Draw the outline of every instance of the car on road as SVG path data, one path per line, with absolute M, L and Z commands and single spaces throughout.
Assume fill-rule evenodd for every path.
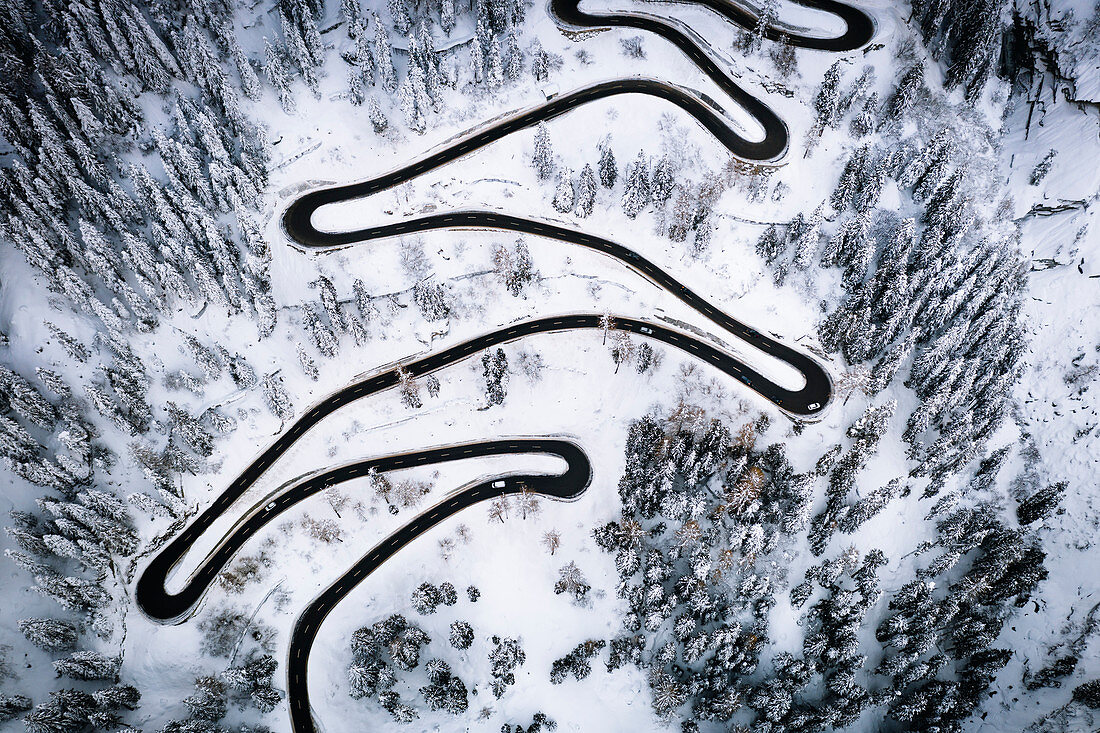
M 265 511 L 269 511 L 275 508 L 277 502 L 273 501 L 272 501 L 265 507 Z
M 652 334 L 653 332 L 651 328 L 645 327 L 644 326 L 639 329 L 641 334 Z
M 502 480 L 492 482 L 492 488 L 497 489 L 506 487 L 506 481 Z
M 819 408 L 820 404 L 816 402 L 815 402 L 808 405 L 807 409 L 811 410 L 815 410 Z

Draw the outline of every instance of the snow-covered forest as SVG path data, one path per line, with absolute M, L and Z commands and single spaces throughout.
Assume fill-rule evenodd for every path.
M 861 0 L 845 11 L 814 0 L 708 3 L 506 0 L 0 0 L 0 482 L 6 532 L 0 535 L 0 731 L 226 733 L 386 730 L 587 731 L 1086 731 L 1100 726 L 1099 415 L 1100 6 L 1092 0 Z M 542 492 L 576 457 L 504 445 L 543 437 L 577 446 L 591 471 L 572 494 Z M 186 541 L 158 591 L 181 610 L 157 616 L 136 591 L 158 560 Z M 778 398 L 816 385 L 772 343 L 827 372 L 826 402 L 799 411 Z M 291 225 L 295 201 L 356 184 L 305 216 L 322 245 L 307 243 Z M 698 303 L 748 326 L 749 340 L 732 333 Z M 779 156 L 741 154 L 778 136 L 787 136 Z M 867 18 L 868 38 L 834 48 Z M 485 341 L 438 366 L 430 358 Z

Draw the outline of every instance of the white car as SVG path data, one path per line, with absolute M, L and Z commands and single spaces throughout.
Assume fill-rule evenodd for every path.
M 492 488 L 497 489 L 506 487 L 506 481 L 502 480 L 492 482 Z
M 817 409 L 820 407 L 820 403 L 814 403 L 809 404 L 807 409 L 813 410 Z
M 275 508 L 277 502 L 273 501 L 265 507 L 265 511 L 269 511 Z
M 642 334 L 651 334 L 653 333 L 652 329 L 643 326 L 639 329 Z

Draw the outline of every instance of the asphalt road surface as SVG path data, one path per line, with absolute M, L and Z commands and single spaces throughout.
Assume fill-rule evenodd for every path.
M 599 314 L 577 314 L 528 320 L 401 365 L 412 377 L 424 376 L 495 346 L 539 333 L 612 328 L 651 338 L 693 355 L 747 385 L 792 415 L 812 416 L 822 410 L 832 394 L 828 374 L 817 362 L 721 312 L 645 258 L 610 240 L 545 223 L 492 212 L 456 211 L 348 232 L 322 232 L 312 225 L 312 215 L 321 205 L 367 196 L 403 183 L 516 131 L 564 113 L 586 102 L 619 94 L 643 93 L 669 100 L 691 114 L 738 158 L 771 163 L 785 156 L 789 138 L 786 126 L 768 107 L 733 82 L 706 51 L 672 24 L 644 14 L 593 15 L 579 10 L 577 0 L 551 0 L 551 11 L 560 24 L 581 28 L 629 27 L 652 32 L 672 42 L 724 91 L 758 121 L 766 133 L 761 141 L 748 140 L 731 129 L 719 107 L 665 82 L 648 79 L 625 79 L 597 84 L 553 98 L 544 105 L 491 124 L 410 165 L 363 182 L 310 192 L 294 202 L 283 215 L 287 233 L 303 247 L 325 249 L 411 232 L 445 228 L 509 229 L 580 245 L 618 259 L 668 291 L 724 329 L 794 367 L 805 377 L 800 389 L 786 389 L 721 350 L 680 331 L 640 320 L 615 315 L 607 325 Z M 318 472 L 285 490 L 271 502 L 248 513 L 201 563 L 179 591 L 167 591 L 168 577 L 192 545 L 295 442 L 328 415 L 353 401 L 395 387 L 400 381 L 396 367 L 363 378 L 315 404 L 262 452 L 229 486 L 145 567 L 134 590 L 139 607 L 154 620 L 178 624 L 192 613 L 210 585 L 248 538 L 286 509 L 329 486 L 364 476 L 373 468 L 381 472 L 482 456 L 528 453 L 554 455 L 564 460 L 569 468 L 561 475 L 510 475 L 472 485 L 449 496 L 380 543 L 310 604 L 295 624 L 288 658 L 288 697 L 294 733 L 314 733 L 316 729 L 309 703 L 307 680 L 309 652 L 322 621 L 347 593 L 401 548 L 449 516 L 485 499 L 527 491 L 566 501 L 581 495 L 591 480 L 591 466 L 581 447 L 568 441 L 549 438 L 482 441 L 365 460 Z M 835 14 L 846 23 L 846 33 L 832 38 L 784 34 L 792 45 L 809 49 L 844 52 L 862 46 L 874 35 L 873 21 L 861 11 L 833 0 L 801 0 L 800 4 Z M 749 29 L 757 20 L 749 11 L 723 0 L 698 0 L 700 4 Z M 769 28 L 766 37 L 777 40 L 783 29 Z

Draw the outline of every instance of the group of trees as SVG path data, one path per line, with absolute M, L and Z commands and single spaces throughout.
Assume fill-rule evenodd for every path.
M 111 730 L 121 726 L 124 712 L 134 710 L 138 705 L 141 695 L 137 689 L 129 685 L 116 685 L 99 689 L 93 692 L 69 688 L 51 692 L 48 700 L 37 706 L 23 718 L 25 729 L 30 733 L 79 733 L 88 729 Z M 4 712 L 0 719 L 7 719 L 14 716 L 2 717 L 12 711 L 29 709 L 29 701 L 25 698 L 13 702 L 10 698 L 0 699 L 0 707 Z
M 41 516 L 17 512 L 10 530 L 17 546 L 10 557 L 35 577 L 35 588 L 58 602 L 104 640 L 114 635 L 115 559 L 134 554 L 138 540 L 124 503 L 96 486 L 116 464 L 116 455 L 100 443 L 100 431 L 85 412 L 89 407 L 133 443 L 133 454 L 159 497 L 135 490 L 132 503 L 158 513 L 179 514 L 184 508 L 170 477 L 173 471 L 202 471 L 215 433 L 232 430 L 233 420 L 214 409 L 194 417 L 184 407 L 168 401 L 163 421 L 150 405 L 151 372 L 129 344 L 180 308 L 207 305 L 256 318 L 261 336 L 272 333 L 277 312 L 267 284 L 270 255 L 256 216 L 267 180 L 267 155 L 261 133 L 243 115 L 239 94 L 254 100 L 260 92 L 253 67 L 234 38 L 229 6 L 199 3 L 192 10 L 203 18 L 185 25 L 163 5 L 139 6 L 127 1 L 38 5 L 12 2 L 0 10 L 4 30 L 3 79 L 0 83 L 0 132 L 9 155 L 0 171 L 0 236 L 17 247 L 59 303 L 68 303 L 93 335 L 87 340 L 50 321 L 45 324 L 64 358 L 79 366 L 98 354 L 102 360 L 78 391 L 53 370 L 38 368 L 38 386 L 25 376 L 3 368 L 0 450 L 13 473 L 60 496 L 40 498 Z M 27 716 L 28 729 L 59 731 L 118 725 L 122 711 L 137 704 L 138 696 L 61 690 Z M 78 646 L 77 627 L 62 619 L 26 619 L 21 626 L 29 640 L 54 653 L 71 652 L 55 663 L 60 674 L 84 680 L 114 680 L 120 658 Z M 207 363 L 199 371 L 166 374 L 165 387 L 199 392 L 212 377 Z M 225 354 L 235 379 L 256 381 L 246 361 Z M 154 448 L 135 438 L 163 429 L 162 447 Z M 163 108 L 164 119 L 146 118 L 145 109 Z
M 978 456 L 1004 416 L 1012 384 L 1017 380 L 1025 342 L 1019 320 L 1025 276 L 1017 245 L 1018 233 L 999 213 L 988 211 L 987 149 L 975 148 L 974 132 L 947 126 L 900 135 L 902 128 L 892 124 L 897 106 L 916 104 L 907 73 L 884 108 L 877 111 L 874 126 L 883 126 L 885 145 L 864 144 L 852 151 L 831 197 L 808 217 L 798 214 L 785 228 L 769 227 L 757 244 L 758 253 L 773 269 L 780 283 L 791 270 L 806 270 L 812 263 L 841 268 L 845 297 L 818 327 L 825 348 L 843 353 L 850 364 L 871 364 L 870 391 L 882 391 L 897 376 L 903 377 L 919 398 L 918 408 L 908 416 L 905 433 L 911 457 L 920 463 L 912 475 L 931 478 L 926 494 L 936 494 L 953 474 Z M 842 97 L 840 79 L 827 77 L 818 96 L 826 125 L 844 118 L 828 110 L 852 108 L 835 102 Z M 879 196 L 891 179 L 905 196 L 901 214 L 878 208 Z M 848 97 L 866 89 L 865 74 L 853 84 Z M 836 222 L 830 235 L 825 218 Z
M 754 449 L 757 432 L 766 427 L 766 420 L 745 423 L 736 429 L 692 411 L 680 411 L 664 419 L 652 414 L 633 422 L 627 438 L 625 472 L 619 483 L 623 517 L 594 531 L 596 544 L 614 555 L 620 579 L 617 592 L 627 603 L 622 636 L 611 641 L 608 670 L 630 663 L 646 668 L 657 714 L 670 717 L 690 702 L 689 719 L 729 721 L 740 705 L 744 693 L 737 683 L 756 669 L 759 654 L 768 637 L 767 613 L 774 603 L 774 579 L 766 559 L 782 535 L 805 528 L 809 496 L 809 479 L 794 473 L 778 445 L 762 453 Z
M 818 731 L 852 725 L 870 706 L 885 706 L 887 715 L 909 730 L 956 730 L 978 708 L 995 676 L 1012 653 L 992 647 L 1013 606 L 1022 604 L 1046 575 L 1043 552 L 1029 527 L 1013 527 L 992 504 L 953 511 L 942 509 L 934 540 L 920 545 L 918 555 L 940 550 L 918 570 L 916 578 L 894 593 L 883 613 L 877 572 L 888 560 L 878 549 L 862 555 L 852 546 L 814 566 L 789 590 L 792 607 L 805 610 L 799 624 L 804 635 L 801 655 L 778 653 L 761 677 L 757 663 L 769 640 L 770 612 L 784 575 L 769 558 L 788 538 L 809 530 L 810 548 L 820 556 L 834 530 L 850 532 L 901 493 L 901 480 L 849 504 L 843 502 L 894 415 L 894 403 L 871 408 L 847 430 L 852 445 L 828 450 L 809 474 L 795 474 L 777 443 L 760 452 L 754 439 L 767 423 L 748 423 L 736 431 L 717 421 L 686 420 L 682 410 L 663 418 L 648 415 L 630 426 L 620 490 L 623 517 L 594 531 L 596 544 L 614 555 L 620 579 L 616 593 L 627 602 L 622 635 L 611 641 L 607 669 L 635 663 L 647 671 L 657 714 L 680 716 L 688 728 L 700 721 L 744 720 L 744 711 L 751 711 L 757 726 L 785 730 Z M 590 640 L 555 662 L 550 676 L 555 683 L 590 673 L 589 661 L 604 645 Z M 1020 503 L 1020 525 L 1051 512 L 1065 487 L 1042 489 Z M 810 497 L 819 481 L 826 484 L 826 509 L 809 523 Z M 862 629 L 873 624 L 882 653 L 861 649 Z M 995 467 L 984 468 L 983 486 Z
M 877 628 L 876 636 L 886 649 L 876 672 L 890 677 L 893 696 L 888 707 L 889 715 L 912 730 L 926 730 L 933 727 L 957 731 L 985 699 L 992 681 L 1013 655 L 1011 651 L 993 646 L 1013 606 L 1023 605 L 1047 573 L 1044 565 L 1045 555 L 1032 532 L 1007 525 L 994 506 L 982 505 L 953 512 L 937 524 L 938 538 L 924 551 L 939 550 L 917 578 L 901 588 L 889 602 L 890 612 Z
M 834 532 L 849 534 L 922 481 L 926 498 L 951 487 L 927 515 L 939 518 L 932 540 L 918 546 L 918 554 L 940 549 L 890 600 L 884 618 L 871 615 L 881 594 L 874 573 L 887 559 L 873 550 L 861 561 L 851 549 L 814 567 L 791 590 L 792 606 L 809 608 L 800 622 L 805 632 L 802 658 L 779 654 L 763 682 L 743 686 L 742 700 L 767 724 L 784 730 L 818 730 L 852 724 L 869 706 L 884 705 L 888 716 L 908 730 L 958 730 L 977 709 L 1012 652 L 992 646 L 1013 607 L 1021 604 L 1045 576 L 1044 555 L 1031 526 L 1055 511 L 1066 485 L 1058 483 L 1021 497 L 1014 519 L 989 502 L 955 510 L 963 495 L 987 496 L 1009 448 L 988 452 L 986 446 L 1003 420 L 1024 348 L 1020 315 L 1024 278 L 1016 230 L 986 203 L 998 190 L 987 174 L 990 151 L 971 129 L 927 125 L 937 106 L 919 61 L 914 59 L 884 104 L 870 90 L 874 75 L 868 68 L 845 90 L 839 64 L 829 68 L 814 100 L 817 133 L 849 120 L 853 138 L 879 131 L 878 141 L 855 146 L 829 199 L 811 213 L 765 230 L 756 248 L 779 282 L 816 264 L 840 269 L 841 300 L 818 327 L 823 344 L 866 375 L 859 387 L 871 397 L 901 378 L 917 394 L 917 407 L 911 414 L 895 416 L 895 400 L 873 405 L 846 431 L 851 443 L 828 449 L 802 483 L 825 482 L 825 506 L 808 525 L 809 548 L 816 555 L 825 555 Z M 949 78 L 973 96 L 979 94 L 990 71 L 990 30 L 1001 22 L 991 6 L 938 4 L 913 8 L 925 34 L 953 59 Z M 913 469 L 877 488 L 866 486 L 861 471 L 896 418 L 901 419 Z M 858 644 L 859 630 L 872 623 L 884 651 L 873 669 Z M 879 208 L 880 194 L 893 183 L 903 194 L 900 212 Z M 916 118 L 916 132 L 898 123 Z M 811 603 L 817 584 L 825 593 Z
M 255 311 L 262 333 L 270 333 L 276 313 L 267 286 L 268 251 L 253 217 L 266 181 L 266 154 L 261 138 L 241 112 L 235 91 L 220 63 L 237 47 L 230 36 L 162 23 L 127 2 L 122 5 L 46 7 L 4 20 L 27 32 L 12 49 L 27 65 L 2 88 L 0 130 L 19 157 L 2 171 L 2 221 L 4 237 L 16 244 L 51 286 L 113 336 L 130 329 L 151 330 L 172 303 L 208 302 L 234 311 Z M 142 91 L 160 96 L 171 111 L 168 129 L 149 125 L 131 94 Z M 120 154 L 135 148 L 147 153 L 144 160 L 122 165 Z M 194 83 L 201 93 L 188 96 L 175 81 Z M 225 17 L 210 28 L 225 29 Z M 3 12 L 18 13 L 14 4 Z M 235 242 L 247 242 L 245 252 Z
M 688 242 L 689 253 L 694 257 L 701 257 L 707 252 L 713 227 L 709 217 L 713 206 L 722 192 L 717 179 L 709 176 L 699 185 L 684 177 L 680 167 L 667 153 L 654 160 L 639 149 L 637 157 L 620 172 L 609 138 L 604 138 L 598 145 L 599 156 L 595 168 L 587 162 L 577 176 L 571 169 L 558 167 L 548 129 L 544 122 L 536 127 L 532 164 L 539 180 L 556 180 L 551 201 L 554 208 L 561 213 L 572 213 L 584 219 L 592 214 L 602 187 L 615 192 L 621 179 L 620 207 L 628 218 L 635 219 L 644 211 L 651 209 L 658 214 L 658 230 L 677 243 Z
M 398 614 L 389 617 L 370 626 L 364 626 L 354 633 L 351 640 L 352 662 L 348 669 L 351 696 L 355 698 L 372 697 L 399 722 L 408 722 L 419 716 L 414 706 L 404 701 L 394 688 L 398 682 L 398 673 L 411 671 L 419 665 L 421 648 L 430 642 L 430 638 L 422 629 Z
M 492 259 L 494 268 L 506 290 L 512 295 L 517 297 L 524 296 L 524 291 L 528 285 L 538 280 L 539 274 L 532 261 L 528 247 L 524 238 L 519 237 L 513 245 L 497 244 L 493 246 Z
M 960 87 L 971 100 L 981 95 L 986 83 L 998 70 L 1001 58 L 1003 37 L 1009 26 L 1008 13 L 1012 5 L 1004 0 L 981 0 L 974 2 L 963 0 L 919 0 L 913 4 L 912 22 L 919 30 L 928 48 L 934 57 L 945 62 L 947 70 L 946 82 L 949 87 Z
M 421 134 L 426 130 L 432 115 L 444 108 L 444 90 L 457 87 L 460 76 L 456 50 L 436 51 L 436 27 L 449 37 L 464 12 L 469 12 L 476 32 L 469 42 L 469 68 L 473 84 L 497 90 L 507 81 L 518 82 L 527 67 L 536 81 L 545 80 L 551 69 L 562 64 L 561 58 L 546 52 L 536 40 L 523 52 L 516 33 L 526 14 L 526 0 L 481 0 L 460 6 L 452 0 L 419 3 L 394 0 L 388 4 L 389 24 L 383 22 L 376 13 L 365 14 L 356 2 L 340 3 L 351 47 L 340 55 L 349 63 L 349 99 L 356 107 L 367 102 L 369 119 L 376 132 L 383 132 L 389 125 L 376 96 L 367 96 L 367 87 L 377 86 L 388 95 L 393 95 L 409 129 Z M 296 33 L 296 24 L 308 30 L 310 24 L 285 23 L 287 41 L 285 49 L 268 47 L 268 74 L 288 112 L 295 108 L 287 68 L 289 61 L 297 67 L 309 87 L 317 92 L 317 68 L 323 55 L 315 53 L 306 33 Z M 391 27 L 403 39 L 408 62 L 404 78 L 399 80 L 394 61 L 394 45 L 390 38 Z
M 34 589 L 57 602 L 66 611 L 61 618 L 35 617 L 21 620 L 18 627 L 28 641 L 48 653 L 61 656 L 52 663 L 58 676 L 86 682 L 102 682 L 118 685 L 122 658 L 91 648 L 80 648 L 83 630 L 88 628 L 104 641 L 112 640 L 120 624 L 115 611 L 115 561 L 133 554 L 139 543 L 126 505 L 111 494 L 88 487 L 65 501 L 43 497 L 37 500 L 43 516 L 15 510 L 11 514 L 14 523 L 6 529 L 17 548 L 7 550 L 8 557 L 35 577 Z M 135 689 L 124 686 L 106 687 L 92 693 L 65 689 L 54 693 L 24 718 L 29 731 L 77 731 L 89 724 L 108 726 L 119 723 L 122 709 L 134 709 L 140 696 Z M 31 708 L 31 700 L 18 696 L 4 700 L 11 717 Z
M 356 699 L 373 698 L 399 722 L 409 722 L 419 717 L 419 712 L 413 700 L 402 697 L 401 687 L 408 687 L 408 679 L 402 676 L 419 668 L 421 654 L 432 641 L 426 632 L 399 614 L 394 614 L 369 626 L 358 629 L 351 637 L 352 661 L 347 670 L 351 696 Z M 461 715 L 469 708 L 469 692 L 466 683 L 453 673 L 451 666 L 443 659 L 433 658 L 424 664 L 428 684 L 420 688 L 419 692 L 429 710 Z M 496 697 L 502 696 L 507 686 L 515 683 L 514 671 L 524 663 L 526 656 L 517 639 L 492 636 L 488 658 L 490 669 L 490 687 Z M 458 596 L 450 582 L 437 586 L 425 582 L 412 593 L 413 606 L 420 614 L 434 614 L 438 605 L 454 605 Z M 464 620 L 450 623 L 449 645 L 459 651 L 469 650 L 475 641 L 474 628 Z M 467 589 L 470 601 L 477 600 L 476 587 Z

